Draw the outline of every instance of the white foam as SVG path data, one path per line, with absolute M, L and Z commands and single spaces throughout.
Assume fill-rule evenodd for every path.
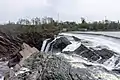
M 96 35 L 98 36 L 94 35 L 80 34 L 64 33 L 60 33 L 63 35 L 74 36 L 80 39 L 86 40 L 92 42 L 92 46 L 90 47 L 102 46 L 100 45 L 105 46 L 111 50 L 115 52 L 120 54 L 120 44 L 119 39 L 115 39 L 103 36 Z
M 104 65 L 108 67 L 115 68 L 115 62 L 118 60 L 119 56 L 115 55 L 112 56 L 112 57 L 105 62 L 104 61 Z
M 89 62 L 87 59 L 82 57 L 83 56 L 75 55 L 69 55 L 62 53 L 57 53 L 57 55 L 61 55 L 62 56 L 66 59 L 69 61 L 67 62 L 70 62 L 72 66 L 76 67 L 77 69 L 77 67 L 81 68 L 87 68 L 85 66 L 83 67 L 83 63 L 87 64 L 87 65 L 100 66 L 101 66 L 107 69 L 108 70 L 112 70 L 114 68 L 107 66 L 106 66 L 102 64 L 100 64 L 96 62 L 92 63 L 94 62 Z M 74 63 L 75 63 L 75 64 L 74 65 Z M 81 65 L 82 65 L 82 66 L 81 67 Z
M 98 80 L 100 79 L 97 78 L 102 78 L 100 80 L 120 80 L 120 76 L 119 76 L 105 72 L 101 71 L 97 71 L 97 73 L 95 74 L 91 74 Z
M 47 53 L 50 47 L 51 42 L 50 44 L 49 42 L 45 50 L 46 54 Z
M 22 74 L 31 70 L 27 69 L 29 68 L 22 67 L 19 71 L 15 73 L 16 76 L 20 74 Z
M 3 77 L 0 73 L 0 80 L 4 80 L 4 75 Z
M 45 48 L 47 41 L 51 39 L 47 39 L 45 40 L 44 40 L 42 45 L 41 52 L 43 52 Z
M 67 47 L 62 50 L 62 52 L 69 51 L 75 51 L 79 46 L 80 48 L 81 42 L 71 42 L 73 43 L 67 46 Z
M 1 76 L 0 80 L 4 80 L 4 76 Z

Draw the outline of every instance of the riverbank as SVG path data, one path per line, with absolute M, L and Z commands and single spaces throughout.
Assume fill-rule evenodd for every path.
M 85 32 L 81 31 L 71 31 L 67 33 L 69 33 L 82 34 L 86 34 L 90 35 L 88 34 L 93 35 L 101 35 L 115 38 L 120 38 L 120 31 L 83 31 Z

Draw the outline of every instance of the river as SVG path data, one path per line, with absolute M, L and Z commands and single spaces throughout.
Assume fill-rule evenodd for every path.
M 95 72 L 93 71 L 93 74 L 91 71 L 91 75 L 95 75 L 93 76 L 98 78 L 95 79 L 100 80 L 120 80 L 119 70 L 120 68 L 120 32 L 84 32 L 74 31 L 72 32 L 60 33 L 58 37 L 56 37 L 51 43 L 50 41 L 49 47 L 51 44 L 53 52 L 57 55 L 63 57 L 67 59 L 73 67 L 80 68 L 89 69 L 89 67 L 84 65 L 91 65 L 95 67 L 94 69 L 96 70 Z M 59 39 L 61 38 L 59 37 L 63 37 L 63 36 L 67 38 L 67 39 L 72 43 L 68 45 L 61 51 L 56 52 L 55 48 L 54 50 L 53 48 L 54 44 L 55 46 L 59 45 L 53 42 L 56 41 L 58 42 L 56 43 L 60 43 Z M 80 48 L 81 45 L 81 44 L 88 48 L 85 48 L 91 51 L 87 52 L 85 51 L 87 50 L 81 50 L 80 52 L 80 49 L 78 51 L 77 49 Z M 81 40 L 79 41 L 75 41 L 75 40 L 71 38 L 73 38 L 73 36 L 79 39 Z M 100 70 L 101 66 L 103 70 L 104 68 L 111 72 L 109 72 L 102 70 Z M 50 50 L 50 51 L 47 52 L 51 52 L 51 49 L 48 49 L 48 47 L 47 46 L 47 50 Z M 118 73 L 114 72 L 114 70 L 116 71 L 117 69 Z M 97 79 L 100 77 L 101 77 L 101 79 Z M 77 53 L 76 52 L 75 50 L 77 50 Z M 61 40 L 61 44 L 62 42 Z M 45 45 L 44 43 L 43 45 Z M 55 49 L 55 53 L 54 51 Z M 58 38 L 58 41 L 57 40 Z M 46 41 L 45 42 L 46 44 Z M 64 41 L 63 42 L 64 44 Z M 95 73 L 96 72 L 98 73 Z M 95 76 L 96 75 L 98 76 Z

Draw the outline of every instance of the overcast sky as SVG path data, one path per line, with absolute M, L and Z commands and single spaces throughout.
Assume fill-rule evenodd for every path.
M 0 3 L 0 22 L 5 22 L 9 20 L 14 21 L 18 20 L 20 18 L 29 18 L 27 19 L 34 17 L 40 17 L 49 16 L 55 18 L 53 19 L 57 19 L 57 14 L 59 13 L 60 20 L 67 21 L 65 20 L 75 21 L 79 21 L 81 17 L 85 17 L 88 21 L 103 20 L 106 15 L 107 17 L 107 19 L 114 20 L 120 20 L 120 9 L 119 11 L 120 5 L 120 0 L 1 0 Z

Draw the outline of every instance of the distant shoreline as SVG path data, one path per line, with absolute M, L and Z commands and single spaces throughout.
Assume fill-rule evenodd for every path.
M 120 39 L 120 31 L 115 32 L 117 31 L 68 31 L 68 33 L 83 34 L 92 35 L 99 35 L 113 38 Z

